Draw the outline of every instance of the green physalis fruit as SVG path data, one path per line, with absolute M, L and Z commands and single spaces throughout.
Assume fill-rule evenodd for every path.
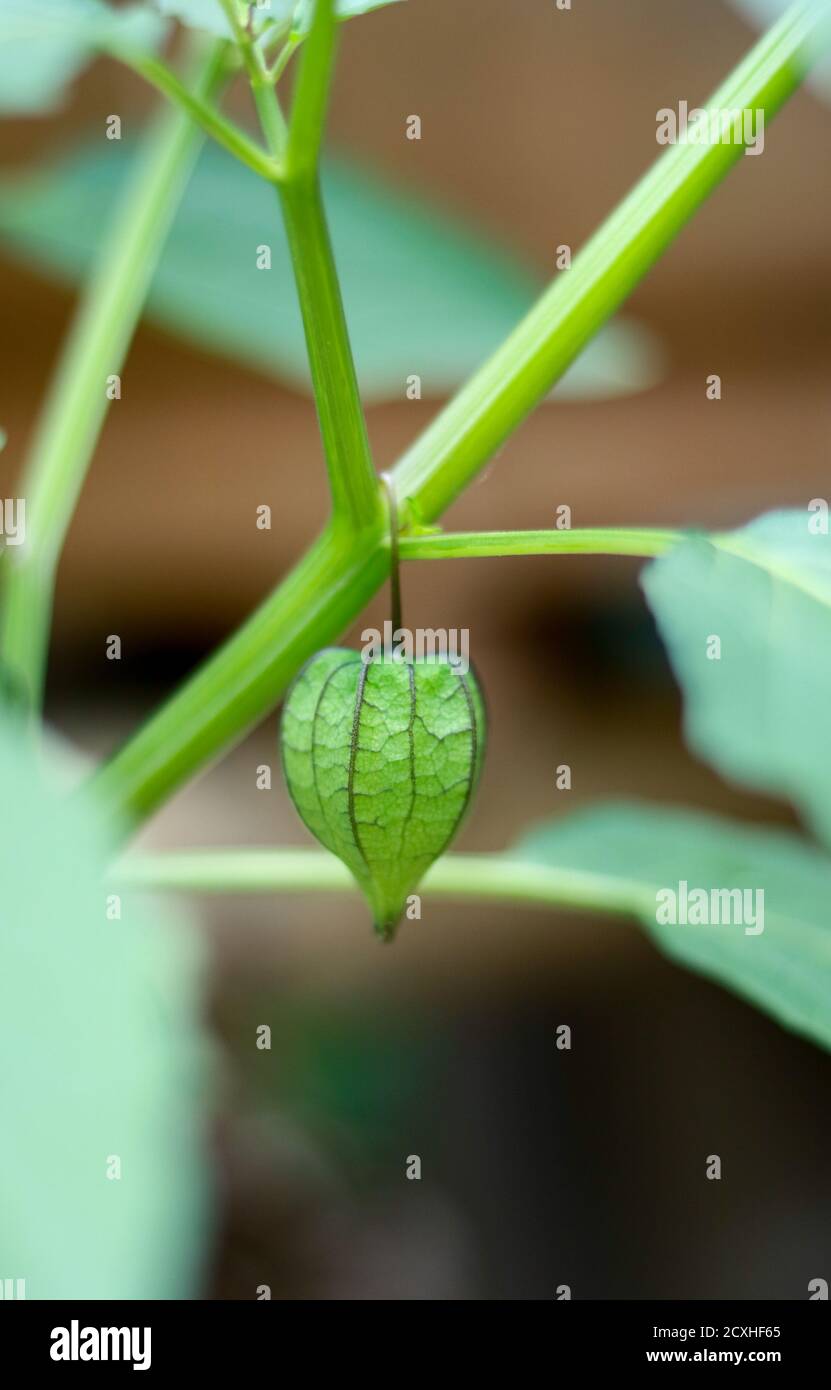
M 299 673 L 287 696 L 282 719 L 281 746 L 286 781 L 297 810 L 312 834 L 350 868 L 370 903 L 377 931 L 390 940 L 411 892 L 432 863 L 450 844 L 466 811 L 478 779 L 484 751 L 486 722 L 482 697 L 473 673 L 444 660 L 365 659 L 358 651 L 330 647 L 316 654 Z

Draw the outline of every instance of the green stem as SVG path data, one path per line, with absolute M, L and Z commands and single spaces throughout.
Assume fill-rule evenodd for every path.
M 272 66 L 267 70 L 272 83 L 276 83 L 283 74 L 295 52 L 302 42 L 302 36 L 290 36 L 278 54 Z
M 556 381 L 602 323 L 613 312 L 741 154 L 741 148 L 681 145 L 670 147 L 506 343 L 438 417 L 392 473 L 400 506 L 414 499 L 416 518 L 433 521 L 487 460 L 503 438 Z M 137 821 L 271 709 L 303 659 L 346 628 L 388 574 L 389 550 L 382 526 L 337 544 L 332 531 L 240 630 L 148 722 L 98 775 L 99 789 L 116 812 Z M 759 42 L 709 104 L 761 108 L 770 119 L 798 85 L 808 61 L 807 41 L 816 30 L 816 7 L 800 2 Z M 314 341 L 318 290 L 305 288 L 307 331 Z M 302 262 L 305 212 L 294 215 L 295 256 Z M 319 360 L 317 370 L 325 385 L 326 363 Z
M 334 0 L 317 0 L 311 30 L 304 46 L 291 113 L 284 174 L 279 191 L 304 327 L 319 421 L 329 476 L 335 522 L 358 532 L 380 527 L 383 515 L 378 480 L 374 470 L 318 176 L 318 165 L 335 50 Z
M 274 83 L 266 67 L 262 51 L 252 40 L 251 36 L 240 23 L 232 0 L 221 0 L 222 6 L 232 30 L 248 75 L 256 110 L 272 156 L 279 161 L 283 160 L 287 139 L 287 131 L 279 100 L 274 89 Z
M 274 22 L 262 31 L 254 41 L 254 47 L 265 63 L 278 45 L 282 45 L 278 54 L 282 52 L 284 47 L 290 43 L 293 21 L 291 17 L 278 22 Z M 273 73 L 273 66 L 268 72 Z
M 380 532 L 383 521 L 383 507 L 370 449 L 318 179 L 315 175 L 311 180 L 293 178 L 279 186 L 279 190 L 304 326 L 321 434 L 325 451 L 335 521 L 359 532 L 374 527 Z
M 290 179 L 310 179 L 314 177 L 318 164 L 324 129 L 336 44 L 336 26 L 333 0 L 317 0 L 311 29 L 305 44 L 297 80 L 291 115 L 289 139 L 287 153 L 287 172 Z
M 276 163 L 278 179 L 284 176 L 283 162 L 287 141 L 287 128 L 277 95 L 266 73 L 257 73 L 251 80 L 252 94 L 259 119 L 269 148 Z
M 332 497 L 335 523 L 357 532 L 381 528 L 382 509 L 354 367 L 340 291 L 319 184 L 317 168 L 333 61 L 335 26 L 333 0 L 318 0 L 298 79 L 288 136 L 279 102 L 261 54 L 239 22 L 232 0 L 221 0 L 245 64 L 262 128 L 278 171 L 277 180 L 307 344 L 309 360 Z
M 400 575 L 400 541 L 397 504 L 393 482 L 389 474 L 383 472 L 381 480 L 387 498 L 390 589 L 390 611 L 393 635 L 403 627 Z
M 252 45 L 250 36 L 240 21 L 235 0 L 218 0 L 227 18 L 235 42 L 244 53 L 251 49 Z
M 356 882 L 346 866 L 328 852 L 311 849 L 208 849 L 126 857 L 113 867 L 112 879 L 126 889 L 177 891 L 195 893 L 283 893 L 319 891 L 325 893 L 358 892 Z M 419 891 L 455 899 L 503 901 L 545 906 L 560 906 L 637 915 L 640 909 L 654 910 L 654 890 L 646 897 L 641 884 L 595 873 L 552 867 L 498 854 L 447 854 L 426 873 Z
M 65 538 L 110 402 L 106 393 L 107 376 L 120 373 L 158 257 L 203 137 L 188 115 L 177 109 L 163 112 L 144 137 L 142 151 L 76 315 L 49 392 L 20 487 L 27 504 L 27 540 L 7 553 L 3 609 L 0 618 L 0 654 L 8 675 L 26 706 L 38 708 L 42 697 L 56 571 Z M 199 40 L 195 90 L 206 99 L 218 90 L 225 75 L 225 43 L 212 44 L 206 58 L 204 41 Z
M 543 555 L 565 553 L 614 556 L 627 555 L 646 558 L 662 554 L 682 539 L 682 533 L 648 528 L 578 528 L 570 530 L 541 530 L 465 533 L 440 533 L 399 537 L 399 555 L 401 560 L 418 560 Z
M 121 61 L 140 75 L 160 92 L 189 115 L 213 139 L 261 177 L 274 183 L 281 172 L 280 165 L 233 123 L 228 120 L 197 92 L 193 92 L 163 63 L 151 57 L 121 53 Z
M 318 166 L 335 54 L 335 0 L 317 0 L 297 79 L 285 157 L 285 172 L 279 193 L 302 315 L 317 411 L 328 471 L 335 522 L 359 531 L 378 529 L 382 519 L 382 507 L 361 402 L 332 247 L 322 202 Z

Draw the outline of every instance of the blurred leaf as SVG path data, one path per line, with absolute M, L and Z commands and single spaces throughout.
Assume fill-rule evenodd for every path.
M 0 774 L 5 812 L 0 840 L 1 917 L 0 936 L 0 1112 L 4 1121 L 0 1152 L 0 1249 L 4 1277 L 25 1278 L 28 1299 L 185 1298 L 195 1295 L 205 1213 L 206 1181 L 201 1156 L 206 1057 L 197 1024 L 197 944 L 175 924 L 124 896 L 121 920 L 108 920 L 104 873 L 109 841 L 94 810 L 75 795 L 70 806 L 60 798 L 27 746 L 8 726 L 0 727 Z M 111 1155 L 121 1159 L 121 1180 L 106 1176 Z
M 535 300 L 538 282 L 476 231 L 338 160 L 325 168 L 325 192 L 359 378 L 367 399 L 403 399 L 409 375 L 421 376 L 423 396 L 442 396 L 462 382 L 502 340 Z M 219 352 L 306 389 L 309 383 L 304 334 L 275 192 L 213 144 L 201 156 L 166 246 L 149 296 L 148 315 L 201 347 Z M 25 260 L 74 282 L 90 270 L 130 163 L 122 148 L 101 142 L 48 171 L 0 186 L 0 237 Z M 566 397 L 613 395 L 643 388 L 655 379 L 657 357 L 648 335 L 619 321 L 599 335 L 566 375 L 557 392 Z M 272 270 L 256 269 L 257 247 L 271 247 Z
M 809 512 L 771 512 L 732 534 L 711 539 L 692 538 L 653 562 L 643 573 L 642 583 L 685 698 L 684 733 L 695 752 L 729 776 L 761 791 L 787 796 L 831 845 L 831 790 L 827 754 L 831 722 L 831 537 L 809 531 Z M 710 636 L 720 637 L 721 658 L 709 660 L 707 650 Z
M 599 886 L 620 887 L 622 900 L 628 902 L 659 947 L 676 961 L 718 981 L 776 1018 L 781 1024 L 831 1049 L 831 860 L 790 833 L 748 827 L 715 817 L 671 807 L 621 803 L 601 806 L 533 830 L 510 854 L 514 859 L 596 876 Z M 764 890 L 764 931 L 748 936 L 741 924 L 706 925 L 659 925 L 656 920 L 656 894 L 667 887 L 676 891 L 683 880 L 692 888 Z
M 231 26 L 224 12 L 219 0 L 154 0 L 160 11 L 165 15 L 177 19 L 185 25 L 203 30 L 223 38 L 229 39 L 233 37 Z M 292 0 L 272 0 L 272 11 L 276 11 L 278 6 L 288 15 L 291 11 Z M 285 17 L 274 12 L 272 18 Z
M 794 0 L 729 0 L 730 5 L 736 10 L 756 28 L 763 32 L 768 29 L 781 18 L 792 4 Z M 829 99 L 831 95 L 831 54 L 820 54 L 816 65 L 808 75 L 807 81 L 817 94 Z M 828 0 L 814 0 L 818 7 L 824 4 L 831 14 L 831 8 L 828 4 Z
M 226 38 L 232 37 L 232 31 L 219 0 L 155 0 L 161 11 L 192 27 L 196 27 Z M 268 25 L 292 18 L 294 33 L 307 33 L 314 13 L 314 0 L 271 0 L 262 9 L 253 11 L 255 28 L 261 29 Z M 400 0 L 337 0 L 336 17 L 343 20 L 369 12 Z
M 155 12 L 140 5 L 114 10 L 100 0 L 0 0 L 0 112 L 39 113 L 53 109 L 63 97 L 65 88 L 90 59 L 96 49 L 121 44 L 140 49 L 156 47 L 164 36 L 165 22 Z
M 393 3 L 400 3 L 400 0 L 336 0 L 336 18 L 343 20 L 363 15 Z M 294 27 L 296 31 L 307 32 L 310 27 L 314 12 L 314 0 L 298 0 Z

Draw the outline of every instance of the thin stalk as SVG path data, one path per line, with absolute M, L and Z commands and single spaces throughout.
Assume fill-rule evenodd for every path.
M 324 129 L 336 46 L 336 28 L 334 0 L 317 0 L 312 25 L 303 51 L 292 108 L 287 153 L 287 177 L 295 179 L 312 179 L 317 169 Z
M 342 862 L 325 851 L 310 849 L 210 849 L 127 856 L 113 867 L 112 880 L 127 889 L 212 893 L 268 894 L 302 892 L 342 893 L 359 891 L 353 876 Z M 543 906 L 557 906 L 635 915 L 644 908 L 654 911 L 654 890 L 645 891 L 642 884 L 596 873 L 547 866 L 498 854 L 447 854 L 431 867 L 422 881 L 419 891 L 453 899 L 502 901 Z
M 302 42 L 302 36 L 290 36 L 272 64 L 268 69 L 268 75 L 274 84 L 279 80 L 297 49 Z
M 374 527 L 379 533 L 384 521 L 378 480 L 374 470 L 320 188 L 316 175 L 312 180 L 292 178 L 278 187 L 304 327 L 318 416 L 328 472 L 335 521 L 357 532 Z
M 541 530 L 465 533 L 441 533 L 422 535 L 400 536 L 397 549 L 401 560 L 421 560 L 569 554 L 620 556 L 625 555 L 647 558 L 662 554 L 683 539 L 683 533 L 649 528 L 577 528 L 570 530 Z
M 240 23 L 232 0 L 221 0 L 243 57 L 259 119 L 274 161 L 279 164 L 278 187 L 304 327 L 317 410 L 329 478 L 335 523 L 357 532 L 381 528 L 382 514 L 377 477 L 374 471 L 340 291 L 319 184 L 317 168 L 334 57 L 335 27 L 333 0 L 318 0 L 310 33 L 305 44 L 288 132 L 272 79 L 260 51 Z
M 293 19 L 290 17 L 278 23 L 274 23 L 262 31 L 254 40 L 254 47 L 265 63 L 278 45 L 286 46 L 291 38 Z M 273 67 L 268 71 L 273 74 Z M 279 53 L 283 51 L 281 46 Z
M 400 508 L 413 498 L 422 519 L 433 521 L 487 460 L 503 437 L 552 386 L 602 323 L 614 311 L 741 154 L 741 148 L 681 145 L 669 148 L 507 342 L 438 417 L 392 472 Z M 98 776 L 99 790 L 115 811 L 137 822 L 274 707 L 295 670 L 309 654 L 344 630 L 388 575 L 389 553 L 382 525 L 338 546 L 331 530 L 288 579 L 125 746 Z M 798 3 L 754 48 L 709 104 L 763 109 L 769 121 L 799 84 L 805 69 L 822 51 L 820 44 L 809 55 L 807 42 L 816 31 L 816 6 Z M 295 253 L 302 278 L 304 214 L 294 217 Z M 314 335 L 318 290 L 306 289 L 306 313 Z M 326 361 L 318 362 L 318 376 L 325 374 Z
M 277 179 L 284 176 L 283 162 L 287 141 L 287 128 L 277 95 L 270 78 L 267 73 L 257 73 L 251 80 L 252 93 L 259 120 L 269 148 L 277 166 Z
M 160 252 L 204 136 L 188 115 L 178 109 L 167 110 L 155 120 L 142 142 L 142 150 L 74 320 L 51 385 L 20 486 L 27 503 L 27 540 L 6 554 L 4 600 L 0 622 L 0 653 L 7 676 L 28 708 L 38 709 L 42 698 L 56 572 L 64 541 L 110 402 L 106 393 L 106 378 L 121 371 Z M 218 91 L 225 77 L 225 43 L 212 44 L 206 56 L 204 40 L 198 41 L 195 91 L 206 100 Z
M 280 172 L 280 165 L 262 149 L 242 130 L 222 115 L 213 105 L 191 90 L 163 63 L 149 56 L 119 53 L 121 61 L 141 76 L 172 102 L 186 112 L 213 139 L 261 177 L 274 183 Z
M 282 160 L 287 142 L 287 130 L 279 100 L 274 89 L 274 82 L 266 66 L 263 53 L 248 31 L 240 22 L 233 0 L 220 0 L 238 47 L 248 75 L 254 102 L 269 149 L 276 160 Z
M 403 625 L 400 574 L 400 542 L 397 503 L 394 486 L 389 474 L 383 473 L 381 479 L 387 499 L 389 524 L 388 537 L 390 560 L 390 598 L 391 620 L 393 635 L 402 630 Z
M 318 165 L 335 50 L 334 0 L 317 0 L 311 30 L 304 46 L 291 113 L 284 172 L 279 191 L 304 327 L 319 422 L 329 475 L 334 523 L 358 532 L 380 527 L 384 518 L 379 486 L 373 464 L 319 182 Z
M 234 40 L 241 51 L 245 52 L 253 47 L 251 37 L 246 28 L 242 23 L 240 19 L 236 0 L 219 0 L 231 30 Z

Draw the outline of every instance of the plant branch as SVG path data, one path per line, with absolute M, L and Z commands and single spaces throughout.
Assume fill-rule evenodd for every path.
M 248 75 L 255 107 L 272 156 L 277 161 L 283 161 L 287 138 L 286 124 L 274 86 L 274 81 L 267 69 L 262 51 L 240 22 L 233 0 L 220 0 Z
M 243 849 L 207 849 L 127 856 L 112 867 L 112 880 L 127 889 L 177 891 L 195 893 L 290 893 L 297 892 L 350 893 L 358 891 L 354 877 L 339 859 L 323 850 L 257 848 Z M 641 884 L 585 871 L 552 867 L 501 854 L 450 854 L 437 861 L 423 878 L 420 891 L 442 897 L 568 907 L 636 915 L 641 909 L 654 910 L 654 892 L 645 898 Z
M 235 41 L 241 50 L 251 48 L 251 39 L 246 29 L 241 22 L 235 0 L 218 0 L 225 15 Z
M 318 179 L 318 162 L 335 50 L 334 0 L 318 0 L 310 33 L 305 44 L 287 136 L 284 117 L 263 56 L 241 24 L 232 0 L 221 0 L 245 64 L 260 122 L 272 155 L 269 165 L 278 187 L 303 321 L 317 410 L 332 495 L 334 522 L 357 533 L 380 532 L 383 512 L 363 414 L 339 286 Z
M 354 532 L 374 531 L 379 538 L 384 518 L 379 483 L 374 470 L 335 266 L 318 179 L 296 181 L 292 177 L 278 187 L 303 321 L 318 416 L 328 472 L 335 524 L 343 525 Z
M 407 528 L 406 501 L 415 501 L 417 518 L 434 521 L 496 449 L 504 437 L 550 389 L 604 321 L 616 309 L 741 154 L 741 147 L 681 145 L 669 148 L 502 347 L 438 417 L 393 471 L 402 527 Z M 99 790 L 115 811 L 137 821 L 272 709 L 302 661 L 346 628 L 388 574 L 389 550 L 382 526 L 374 543 L 365 535 L 351 543 L 330 529 L 305 560 L 232 638 L 167 702 L 98 775 Z M 755 46 L 710 103 L 762 109 L 769 120 L 799 84 L 805 68 L 820 52 L 807 53 L 808 41 L 816 31 L 816 7 L 799 2 Z M 315 339 L 314 298 L 307 294 L 307 335 Z M 327 370 L 322 344 L 317 351 L 319 377 Z M 295 241 L 303 234 L 304 215 L 294 218 Z M 304 257 L 298 241 L 294 255 Z
M 380 476 L 386 496 L 388 511 L 388 531 L 390 586 L 390 608 L 393 635 L 401 630 L 403 625 L 400 574 L 400 540 L 395 489 L 389 474 L 385 473 Z
M 118 55 L 122 62 L 133 70 L 184 111 L 213 139 L 261 177 L 275 183 L 281 171 L 279 163 L 250 139 L 246 133 L 226 118 L 198 93 L 193 92 L 162 62 L 142 54 L 130 54 L 122 52 Z
M 526 530 L 497 532 L 445 533 L 399 536 L 399 555 L 401 560 L 422 560 L 559 554 L 626 555 L 647 558 L 663 553 L 683 538 L 682 533 L 648 528 L 577 528 L 569 530 Z
M 288 178 L 309 179 L 315 177 L 323 135 L 336 46 L 336 28 L 334 0 L 317 0 L 312 25 L 303 50 L 291 113 L 286 161 Z
M 175 108 L 161 113 L 143 139 L 141 152 L 92 275 L 86 287 L 50 388 L 20 486 L 27 503 L 27 540 L 7 553 L 0 632 L 0 655 L 8 677 L 30 710 L 39 707 L 42 697 L 56 572 L 65 537 L 110 403 L 106 393 L 106 377 L 120 373 L 164 241 L 203 137 L 189 116 Z M 205 101 L 218 91 L 225 77 L 226 46 L 222 41 L 207 48 L 201 38 L 196 46 L 194 91 Z
M 335 50 L 334 0 L 317 0 L 311 30 L 304 47 L 291 116 L 284 172 L 279 191 L 304 327 L 316 403 L 330 483 L 334 522 L 358 533 L 373 531 L 377 539 L 384 518 L 378 480 L 373 465 L 335 264 L 328 231 L 318 175 L 318 163 Z
M 269 75 L 264 70 L 251 78 L 252 94 L 260 122 L 270 150 L 277 166 L 276 182 L 285 175 L 283 164 L 287 140 L 287 129 L 280 102 Z
M 292 35 L 286 41 L 283 47 L 277 55 L 273 63 L 268 69 L 269 78 L 273 84 L 277 83 L 285 70 L 294 54 L 303 41 L 302 36 Z

